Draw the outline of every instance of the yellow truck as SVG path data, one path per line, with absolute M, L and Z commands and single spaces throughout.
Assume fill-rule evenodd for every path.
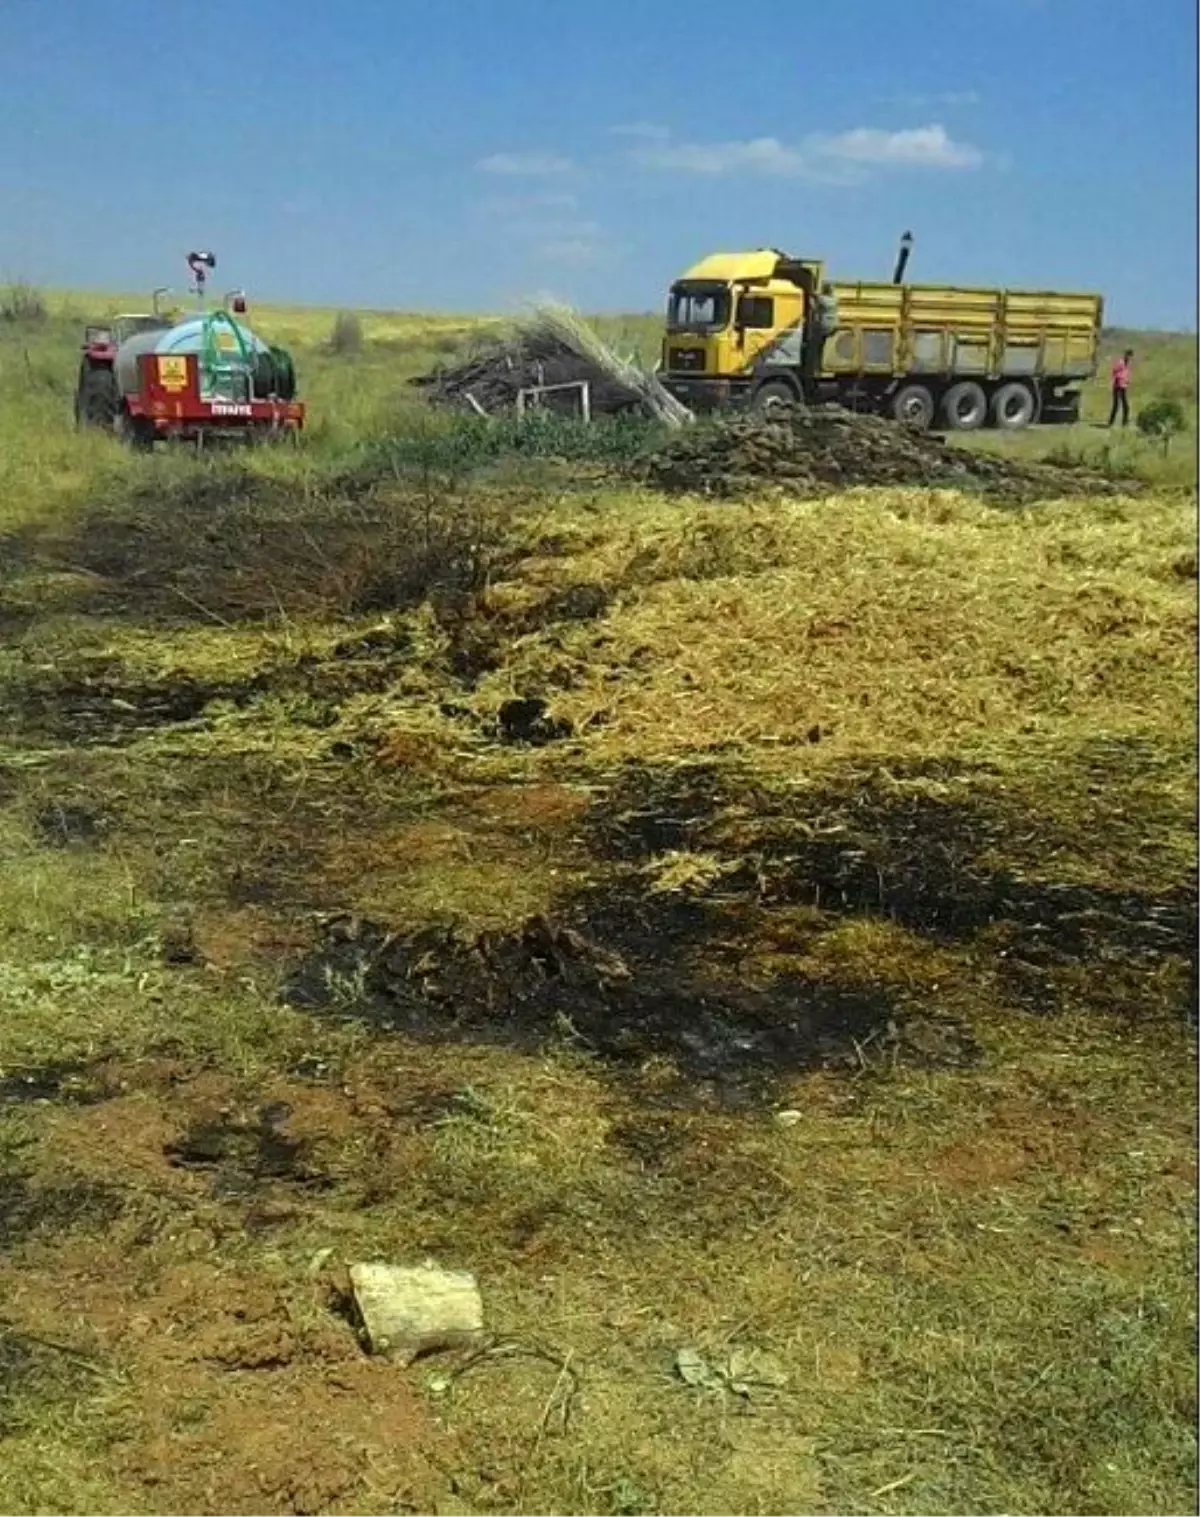
M 914 426 L 967 430 L 987 425 L 1013 430 L 1035 423 L 1069 423 L 1078 419 L 1081 383 L 1095 373 L 1103 313 L 1102 297 L 1088 293 L 1023 291 L 902 283 L 913 242 L 906 232 L 891 282 L 828 280 L 823 261 L 791 257 L 775 249 L 715 254 L 701 260 L 671 287 L 659 377 L 673 396 L 699 411 L 734 404 L 767 411 L 786 405 L 832 403 L 883 414 Z

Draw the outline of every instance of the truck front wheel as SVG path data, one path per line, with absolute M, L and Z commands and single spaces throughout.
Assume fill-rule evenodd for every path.
M 754 393 L 751 404 L 752 411 L 766 419 L 780 419 L 786 417 L 799 403 L 799 397 L 791 385 L 781 380 L 767 381 Z
M 908 384 L 902 386 L 891 399 L 891 415 L 897 422 L 924 430 L 932 424 L 935 407 L 933 395 L 926 386 L 919 384 Z
M 1037 397 L 1032 387 L 1020 382 L 1009 382 L 1000 386 L 992 398 L 990 415 L 994 427 L 1005 430 L 1017 430 L 1028 426 L 1035 420 L 1037 412 Z
M 962 381 L 951 386 L 944 398 L 942 406 L 943 415 L 948 426 L 955 430 L 974 430 L 982 426 L 987 417 L 988 409 L 987 397 L 982 387 L 973 381 Z

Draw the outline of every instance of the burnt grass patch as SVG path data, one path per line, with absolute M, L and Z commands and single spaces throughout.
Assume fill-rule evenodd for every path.
M 103 808 L 81 803 L 50 802 L 38 810 L 33 817 L 34 829 L 45 843 L 51 846 L 66 848 L 85 847 L 100 844 L 113 828 L 114 818 Z
M 1039 854 L 1052 860 L 1061 841 L 1042 820 L 1042 837 L 986 766 L 918 764 L 876 775 L 833 776 L 825 786 L 782 795 L 718 765 L 628 770 L 592 809 L 583 831 L 595 864 L 591 883 L 513 930 L 477 932 L 446 925 L 403 934 L 346 914 L 327 921 L 323 940 L 287 977 L 282 992 L 287 1002 L 431 1040 L 491 1042 L 533 1051 L 555 1042 L 591 1054 L 615 1071 L 635 1073 L 650 1061 L 667 1061 L 693 1091 L 735 1105 L 764 1094 L 776 1077 L 817 1067 L 867 1068 L 871 1060 L 954 1068 L 979 1057 L 970 1032 L 935 1007 L 920 1007 L 904 974 L 890 982 L 886 963 L 814 971 L 812 959 L 755 958 L 755 946 L 777 912 L 810 908 L 817 938 L 852 918 L 892 923 L 935 946 L 960 951 L 980 987 L 988 983 L 1013 1005 L 1048 1013 L 1068 1006 L 1194 1017 L 1196 893 L 1191 880 L 1165 880 L 1159 889 L 1095 885 L 1036 876 Z M 693 893 L 650 885 L 648 865 L 668 853 L 714 855 L 723 867 L 716 885 Z M 1134 989 L 1122 999 L 1103 988 L 1118 981 Z
M 77 608 L 180 626 L 217 619 L 254 624 L 288 614 L 351 614 L 414 607 L 436 590 L 467 592 L 481 588 L 505 557 L 505 506 L 467 491 L 421 488 L 419 481 L 402 484 L 393 470 L 381 464 L 357 471 L 326 471 L 303 488 L 227 461 L 214 461 L 193 475 L 148 478 L 111 503 L 83 514 L 64 529 L 31 528 L 19 538 L 26 561 L 83 572 L 92 582 L 76 601 Z
M 37 1236 L 55 1235 L 76 1230 L 99 1230 L 111 1224 L 124 1210 L 124 1198 L 118 1186 L 82 1179 L 43 1185 L 24 1173 L 0 1174 L 0 1243 L 6 1250 Z
M 99 1061 L 54 1061 L 38 1065 L 30 1065 L 0 1071 L 0 1110 L 6 1104 L 50 1103 L 77 1106 L 97 1105 L 109 1100 L 120 1092 Z
M 290 1137 L 280 1129 L 292 1112 L 287 1103 L 277 1102 L 262 1106 L 249 1118 L 225 1111 L 210 1119 L 198 1120 L 164 1150 L 173 1167 L 209 1174 L 215 1196 L 226 1198 L 243 1196 L 272 1181 L 323 1190 L 332 1182 L 311 1162 L 306 1141 Z
M 671 850 L 710 851 L 735 865 L 723 888 L 753 893 L 764 905 L 805 905 L 830 915 L 884 918 L 937 942 L 969 945 L 987 931 L 996 941 L 1002 975 L 1010 959 L 1019 965 L 1126 964 L 1149 969 L 1170 956 L 1197 967 L 1197 892 L 1194 878 L 1166 879 L 1154 890 L 1045 879 L 1038 868 L 1066 838 L 1043 818 L 1038 822 L 1001 793 L 990 766 L 934 760 L 887 765 L 885 776 L 834 777 L 827 786 L 786 799 L 763 789 L 746 789 L 718 766 L 702 765 L 660 773 L 633 766 L 592 814 L 592 844 L 632 864 Z M 1095 828 L 1105 831 L 1103 797 L 1096 801 Z M 938 781 L 942 793 L 912 787 L 911 781 Z M 945 794 L 945 782 L 956 782 L 957 794 Z
M 563 719 L 551 717 L 548 713 L 548 704 L 542 697 L 516 697 L 506 701 L 500 706 L 497 718 L 498 734 L 502 742 L 516 745 L 541 746 L 571 736 L 573 729 L 571 723 Z
M 397 664 L 407 661 L 410 651 L 403 633 L 383 629 L 360 637 L 343 639 L 326 655 L 307 654 L 279 661 L 239 680 L 204 680 L 180 672 L 160 679 L 140 679 L 116 662 L 89 661 L 80 670 L 41 676 L 9 697 L 25 734 L 92 745 L 118 745 L 148 731 L 202 721 L 216 702 L 243 710 L 267 694 L 285 697 L 293 702 L 292 720 L 305 725 L 330 725 L 336 718 L 336 703 L 354 694 L 382 691 L 395 677 Z
M 533 1053 L 554 1042 L 588 1053 L 614 1069 L 634 1073 L 651 1059 L 668 1060 L 691 1089 L 729 1105 L 761 1098 L 779 1075 L 826 1065 L 857 1066 L 867 1045 L 922 1063 L 970 1062 L 977 1054 L 969 1035 L 960 1029 L 939 1046 L 908 1040 L 904 1013 L 887 989 L 834 985 L 797 974 L 755 983 L 741 981 L 728 917 L 715 904 L 643 897 L 610 889 L 580 897 L 555 920 L 534 916 L 513 932 L 485 932 L 469 937 L 445 926 L 398 938 L 371 922 L 345 916 L 328 924 L 324 943 L 296 967 L 282 994 L 293 1005 L 340 1014 L 421 1039 L 497 1043 Z
M 1023 878 L 1005 868 L 989 868 L 980 857 L 1003 840 L 974 802 L 911 796 L 873 810 L 862 808 L 846 828 L 803 840 L 769 843 L 761 855 L 766 898 L 813 905 L 836 913 L 877 915 L 933 937 L 964 941 L 997 922 L 1011 923 L 1031 945 L 1038 944 L 1065 960 L 1103 952 L 1111 954 L 1178 952 L 1195 945 L 1196 893 L 1183 884 L 1149 892 Z
M 198 721 L 212 702 L 226 701 L 243 708 L 265 688 L 265 681 L 255 678 L 240 682 L 206 682 L 182 674 L 157 682 L 130 681 L 118 669 L 114 671 L 57 676 L 21 693 L 19 701 L 22 727 L 29 735 L 95 745 L 118 744 L 146 730 Z

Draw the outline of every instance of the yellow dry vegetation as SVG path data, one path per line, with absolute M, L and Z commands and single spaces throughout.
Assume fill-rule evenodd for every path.
M 481 691 L 491 698 L 528 685 L 553 692 L 553 710 L 589 732 L 586 751 L 597 759 L 668 758 L 725 747 L 805 749 L 787 761 L 805 772 L 865 751 L 910 755 L 1102 732 L 1177 737 L 1191 704 L 1195 590 L 1187 568 L 1194 524 L 1190 510 L 1171 501 L 1072 502 L 1027 513 L 1001 511 L 958 497 L 920 492 L 876 493 L 758 507 L 625 501 L 588 535 L 568 513 L 558 533 L 580 532 L 579 548 L 531 569 L 611 587 L 617 603 L 603 621 L 529 635 Z

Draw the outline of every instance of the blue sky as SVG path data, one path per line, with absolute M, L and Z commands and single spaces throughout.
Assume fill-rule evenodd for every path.
M 183 281 L 182 253 L 201 245 L 218 252 L 217 284 L 244 284 L 256 298 L 446 310 L 503 310 L 536 293 L 554 293 L 593 309 L 656 309 L 671 279 L 707 251 L 769 245 L 828 260 L 835 277 L 888 277 L 899 233 L 914 230 L 914 279 L 1101 290 L 1115 323 L 1196 327 L 1196 41 L 1194 0 L 856 0 L 746 7 L 704 0 L 207 0 L 0 0 L 0 277 L 124 291 Z

